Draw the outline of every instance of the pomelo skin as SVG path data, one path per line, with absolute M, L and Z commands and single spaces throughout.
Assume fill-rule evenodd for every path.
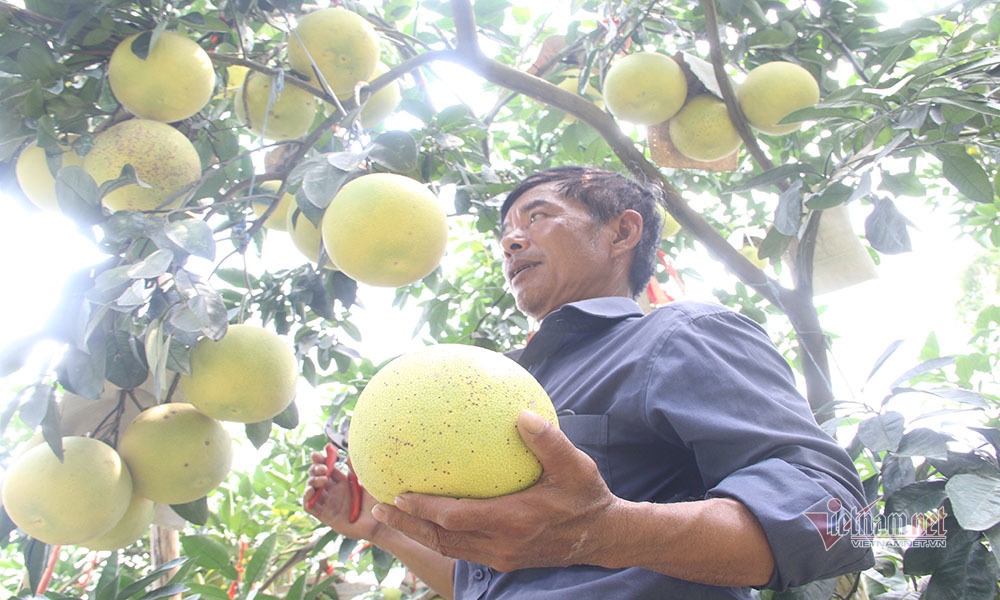
M 217 341 L 204 337 L 191 352 L 191 375 L 181 375 L 180 385 L 186 399 L 206 415 L 224 421 L 255 423 L 267 420 L 281 413 L 295 398 L 298 373 L 295 355 L 275 331 L 245 324 L 229 325 L 225 336 Z
M 3 505 L 12 521 L 30 536 L 48 544 L 76 544 L 107 532 L 119 522 L 127 510 L 133 494 L 132 478 L 120 455 L 111 447 L 97 439 L 78 436 L 63 437 L 63 458 L 61 462 L 49 446 L 43 443 L 32 447 L 16 458 L 6 473 L 2 491 Z
M 221 423 L 202 413 L 190 404 L 173 402 L 157 405 L 143 411 L 127 427 L 119 443 L 119 452 L 132 473 L 135 493 L 161 504 L 183 504 L 203 497 L 225 479 L 230 470 L 233 454 L 231 437 Z
M 541 465 L 522 440 L 515 425 L 520 411 L 527 409 L 558 425 L 555 409 L 541 385 L 517 363 L 502 354 L 474 346 L 441 343 L 404 355 L 390 362 L 373 377 L 358 398 L 351 421 L 350 448 L 352 466 L 362 485 L 380 502 L 392 503 L 397 494 L 413 492 L 459 498 L 491 498 L 519 491 L 535 483 L 541 474 Z

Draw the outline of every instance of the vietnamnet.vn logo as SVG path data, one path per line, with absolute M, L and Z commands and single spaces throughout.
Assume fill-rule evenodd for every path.
M 853 547 L 946 547 L 945 512 L 943 507 L 926 513 L 883 512 L 875 514 L 876 501 L 860 509 L 856 508 L 846 509 L 838 499 L 832 497 L 826 504 L 825 510 L 804 513 L 816 528 L 828 550 L 843 539 L 848 539 Z

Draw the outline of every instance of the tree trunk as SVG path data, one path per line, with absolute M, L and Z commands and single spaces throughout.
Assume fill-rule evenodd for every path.
M 156 568 L 170 561 L 180 557 L 180 551 L 179 536 L 176 530 L 153 525 L 150 531 L 153 567 Z M 176 568 L 161 577 L 157 584 L 161 586 L 166 585 L 171 577 L 177 572 Z M 171 596 L 171 600 L 182 600 L 182 593 Z

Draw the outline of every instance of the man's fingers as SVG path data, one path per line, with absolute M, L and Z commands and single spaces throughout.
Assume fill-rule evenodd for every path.
M 574 462 L 579 459 L 581 453 L 559 428 L 532 411 L 522 410 L 518 418 L 517 426 L 524 442 L 535 455 L 542 465 L 544 471 L 560 471 L 565 470 L 567 463 Z

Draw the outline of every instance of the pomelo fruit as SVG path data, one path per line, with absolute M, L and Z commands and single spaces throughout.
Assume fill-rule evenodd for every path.
M 358 121 L 363 128 L 373 128 L 378 126 L 390 115 L 394 112 L 401 102 L 402 94 L 399 80 L 397 79 L 373 93 L 365 101 L 358 115 Z
M 143 411 L 127 427 L 119 443 L 118 450 L 133 475 L 134 492 L 157 503 L 170 504 L 183 504 L 203 497 L 225 479 L 231 467 L 233 452 L 230 435 L 219 421 L 204 414 L 190 404 L 173 402 L 157 405 Z
M 409 491 L 459 498 L 490 498 L 518 491 L 535 483 L 542 472 L 540 464 L 522 440 L 516 427 L 518 413 L 527 408 L 557 425 L 555 410 L 546 392 L 530 373 L 505 355 L 472 345 L 439 344 L 408 353 L 389 362 L 375 374 L 359 396 L 349 427 L 351 463 L 361 483 L 379 501 L 392 503 L 396 495 Z
M 589 100 L 599 108 L 603 108 L 604 105 L 601 93 L 594 85 L 588 82 L 584 90 L 583 94 L 580 94 L 579 87 L 579 77 L 580 69 L 573 69 L 567 73 L 565 77 L 557 84 L 557 87 L 575 94 L 581 95 Z M 576 121 L 576 117 L 572 115 L 568 114 L 563 118 L 563 123 L 570 123 Z
M 317 109 L 316 98 L 310 92 L 286 82 L 281 90 L 275 90 L 272 103 L 272 88 L 277 80 L 261 72 L 254 71 L 247 75 L 242 86 L 237 91 L 234 100 L 234 112 L 240 122 L 253 133 L 269 141 L 279 141 L 296 139 L 306 134 L 313 123 Z
M 326 89 L 318 81 L 316 69 L 337 98 L 346 98 L 351 96 L 357 83 L 370 80 L 377 67 L 379 56 L 379 38 L 374 28 L 363 16 L 341 7 L 331 7 L 320 9 L 302 16 L 288 37 L 287 58 L 292 68 L 316 81 L 319 88 Z
M 396 287 L 416 282 L 431 273 L 440 262 L 445 252 L 448 235 L 446 215 L 435 195 L 419 182 L 403 175 L 384 173 L 375 173 L 361 176 L 347 183 L 338 191 L 325 211 L 321 226 L 323 243 L 333 263 L 346 274 L 360 282 L 375 286 Z
M 293 243 L 297 250 L 311 262 L 315 265 L 319 263 L 321 251 L 323 247 L 322 233 L 320 227 L 314 225 L 298 207 L 294 202 L 288 208 L 286 219 L 286 228 Z M 323 263 L 323 268 L 337 270 L 337 267 L 327 255 Z
M 287 231 L 287 216 L 290 206 L 293 206 L 295 202 L 295 195 L 286 191 L 278 202 L 278 204 L 268 217 L 263 226 L 268 229 L 279 231 Z M 263 217 L 269 206 L 273 202 L 273 198 L 255 198 L 251 204 L 252 211 L 258 219 Z M 267 181 L 258 186 L 263 190 L 272 194 L 276 193 L 280 186 L 278 181 Z
M 133 493 L 132 498 L 124 515 L 110 530 L 96 537 L 84 541 L 77 544 L 90 550 L 107 551 L 117 550 L 129 546 L 141 538 L 148 532 L 153 521 L 155 510 L 155 503 L 141 495 Z
M 152 32 L 140 32 L 127 37 L 115 47 L 108 64 L 108 78 L 112 92 L 121 105 L 132 114 L 139 117 L 168 123 L 182 120 L 196 114 L 208 103 L 214 90 L 216 77 L 212 61 L 204 49 L 185 35 L 172 31 L 162 31 L 144 58 L 136 54 L 133 45 L 137 42 L 148 46 Z
M 618 119 L 641 125 L 656 125 L 673 117 L 684 105 L 688 90 L 687 81 L 684 72 L 675 60 L 663 54 L 652 52 L 637 52 L 621 58 L 613 63 L 606 74 L 602 90 L 604 100 L 610 112 Z
M 192 350 L 190 355 L 191 375 L 181 374 L 180 386 L 186 400 L 208 416 L 224 421 L 254 423 L 268 420 L 281 412 L 294 400 L 298 375 L 294 353 L 277 333 L 271 330 L 247 324 L 229 325 L 223 338 L 217 341 L 203 337 Z
M 102 203 L 112 211 L 125 210 L 145 211 L 178 208 L 184 199 L 180 194 L 186 187 L 199 180 L 201 173 L 201 162 L 197 151 L 191 142 L 178 130 L 170 125 L 152 120 L 135 118 L 115 124 L 97 135 L 92 148 L 84 159 L 83 168 L 100 184 L 118 178 L 125 164 L 132 165 L 138 178 L 145 186 L 130 184 L 115 189 L 102 198 Z
M 122 458 L 113 448 L 96 439 L 77 436 L 63 437 L 63 462 L 59 459 L 47 444 L 41 443 L 23 452 L 11 464 L 5 476 L 2 491 L 3 506 L 14 523 L 30 536 L 48 544 L 76 544 L 105 533 L 118 523 L 127 510 L 133 494 L 132 477 Z
M 696 161 L 711 162 L 728 156 L 738 149 L 742 141 L 728 114 L 725 103 L 720 99 L 710 94 L 701 94 L 690 99 L 678 113 L 669 121 L 668 126 L 671 141 L 679 152 L 688 158 Z
M 55 176 L 59 168 L 66 166 L 83 166 L 83 158 L 67 146 L 61 146 L 59 150 L 53 153 L 51 167 L 48 160 L 46 150 L 38 146 L 36 142 L 32 142 L 21 151 L 16 161 L 15 168 L 15 175 L 18 183 L 25 196 L 34 204 L 42 209 L 59 212 L 60 208 L 57 201 L 55 185 Z
M 809 71 L 800 65 L 785 61 L 772 61 L 753 68 L 736 90 L 738 102 L 749 123 L 762 132 L 775 135 L 782 135 L 798 130 L 802 123 L 777 124 L 794 111 L 812 106 L 819 101 L 820 91 L 817 81 Z

